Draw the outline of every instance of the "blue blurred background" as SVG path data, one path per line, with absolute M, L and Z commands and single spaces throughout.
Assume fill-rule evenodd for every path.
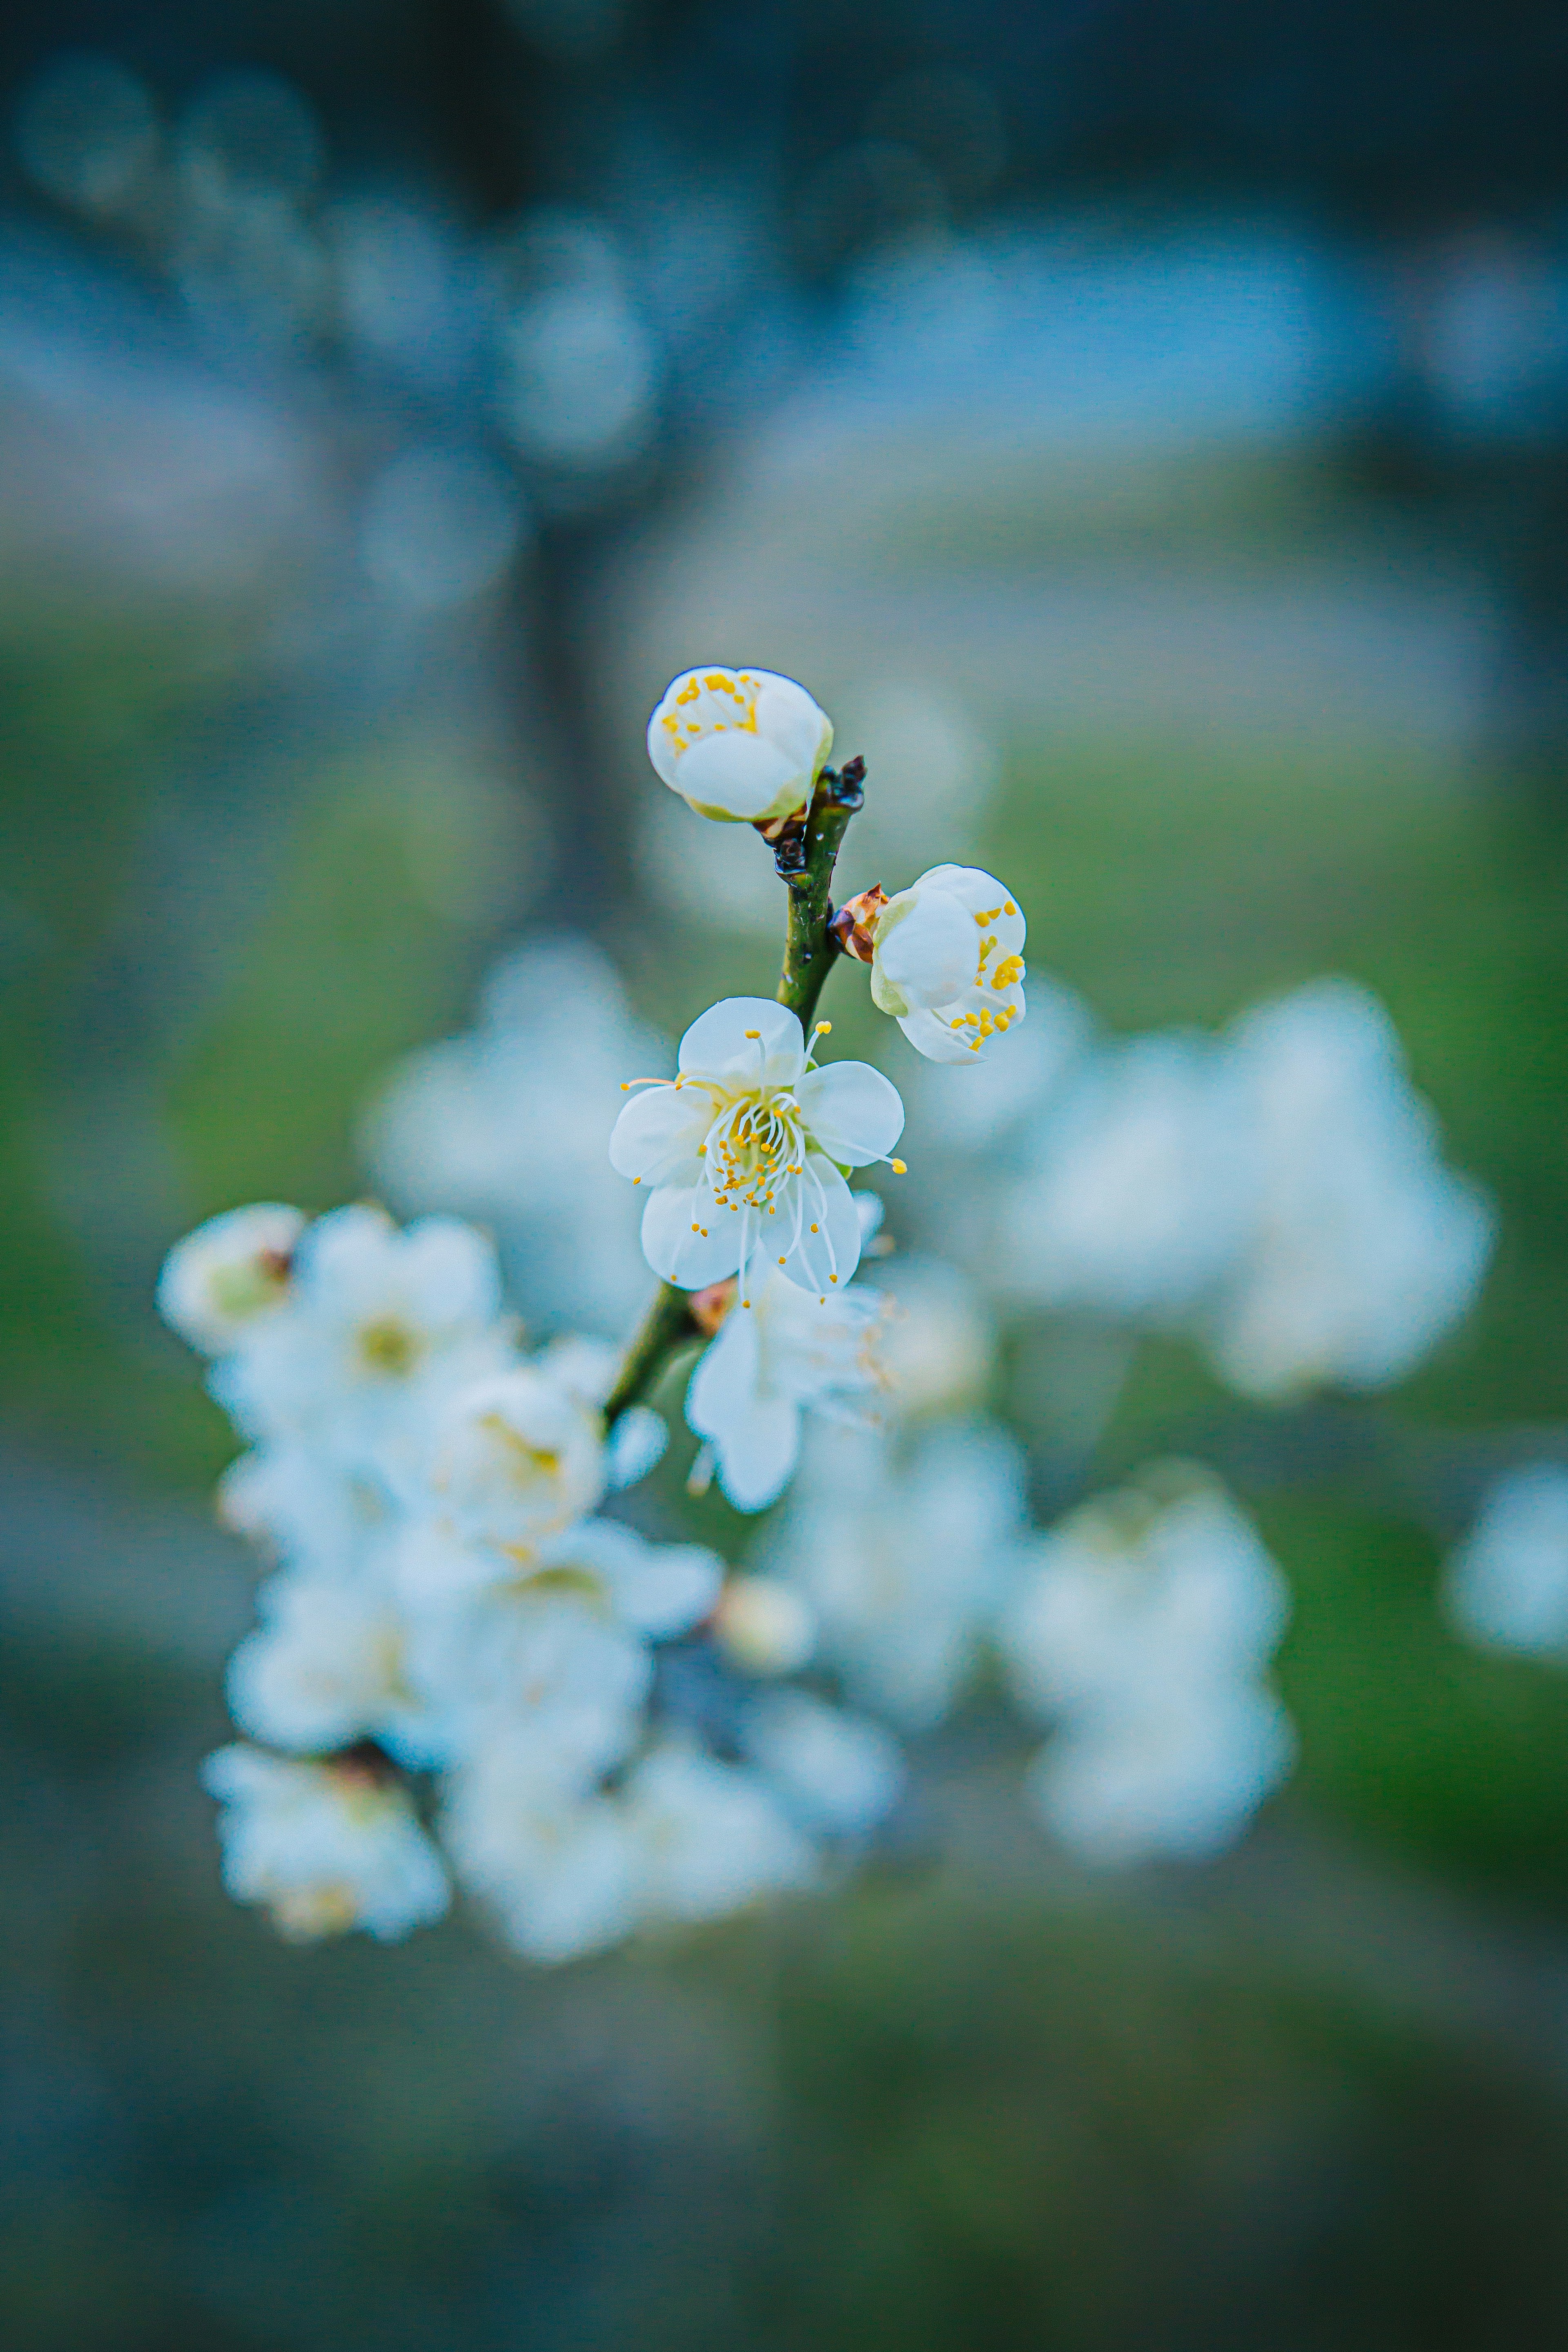
M 1438 1607 L 1440 1568 L 1500 1472 L 1568 1458 L 1568 26 L 1558 10 L 1066 0 L 893 9 L 871 0 L 326 0 L 268 9 L 139 5 L 11 9 L 0 36 L 0 681 L 5 741 L 0 993 L 5 1984 L 0 2291 L 17 2352 L 475 2352 L 614 2346 L 1410 2352 L 1555 2341 L 1568 2307 L 1568 1681 L 1558 1664 L 1467 1646 Z M 1116 1033 L 1206 1028 L 1326 972 L 1363 982 L 1387 1006 L 1452 1156 L 1496 1204 L 1497 1253 L 1473 1310 L 1394 1385 L 1261 1402 L 1226 1385 L 1186 1329 L 1027 1307 L 962 1241 L 984 1176 L 914 1104 L 900 1240 L 965 1258 L 1000 1327 L 987 1401 L 1026 1446 L 1040 1519 L 1169 1454 L 1210 1463 L 1256 1517 L 1295 1595 L 1279 1678 L 1302 1740 L 1299 1772 L 1237 1850 L 1201 1868 L 1069 1869 L 1018 1809 L 1015 1749 L 984 1688 L 931 1742 L 906 1830 L 852 1890 L 552 1973 L 517 1966 L 461 1919 L 401 1949 L 287 1950 L 222 1899 L 196 1760 L 223 1734 L 222 1658 L 247 1622 L 253 1567 L 206 1501 L 234 1441 L 150 1303 L 162 1254 L 195 1220 L 250 1198 L 450 1206 L 498 1224 L 532 1328 L 617 1330 L 644 1281 L 624 1218 L 587 1264 L 568 1213 L 600 1179 L 508 1108 L 506 1051 L 596 1073 L 593 1049 L 773 982 L 778 891 L 752 838 L 698 826 L 647 771 L 641 730 L 669 675 L 703 658 L 766 665 L 805 679 L 871 776 L 844 871 L 857 886 L 953 856 L 993 866 L 1029 910 L 1031 981 Z M 670 1477 L 662 1507 L 740 1559 L 755 1530 Z M 847 1041 L 908 1079 L 846 974 L 827 1007 Z

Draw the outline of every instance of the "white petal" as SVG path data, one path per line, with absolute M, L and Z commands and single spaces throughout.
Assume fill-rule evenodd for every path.
M 725 1081 L 793 1087 L 805 1063 L 805 1040 L 796 1014 L 770 999 L 742 997 L 724 1000 L 708 1009 L 686 1032 L 679 1045 L 679 1065 L 682 1074 Z
M 798 1182 L 805 1204 L 798 1241 L 784 1253 L 783 1271 L 790 1283 L 818 1297 L 832 1297 L 849 1280 L 858 1263 L 861 1242 L 861 1222 L 855 1200 L 837 1168 L 828 1159 L 815 1153 L 807 1156 L 805 1176 Z M 776 1267 L 780 1252 L 773 1250 L 771 1261 Z
M 758 730 L 778 745 L 810 785 L 829 756 L 834 740 L 833 724 L 807 690 L 797 682 L 780 674 L 751 670 L 745 675 L 757 683 L 756 720 Z
M 751 822 L 788 812 L 802 803 L 809 788 L 809 776 L 778 745 L 747 730 L 736 730 L 704 736 L 680 753 L 672 786 L 703 814 L 718 812 L 737 821 Z
M 641 1233 L 644 1254 L 654 1273 L 685 1289 L 698 1289 L 735 1272 L 740 1263 L 742 1215 L 715 1209 L 710 1192 L 705 1185 L 688 1187 L 663 1187 L 651 1193 L 644 1212 Z
M 656 1184 L 681 1180 L 693 1184 L 699 1177 L 698 1151 L 714 1115 L 710 1097 L 699 1089 L 678 1089 L 672 1084 L 636 1093 L 622 1108 L 609 1141 L 610 1164 L 623 1176 Z
M 953 896 L 974 920 L 984 914 L 986 932 L 996 935 L 1001 954 L 1022 953 L 1026 935 L 1026 922 L 1007 889 L 996 877 L 983 869 L 949 864 L 931 868 L 912 886 L 913 889 L 938 888 Z
M 812 1145 L 841 1165 L 864 1165 L 884 1158 L 897 1141 L 904 1125 L 904 1108 L 897 1088 L 881 1073 L 860 1062 L 839 1062 L 807 1073 L 797 1089 Z
M 978 1033 L 966 1027 L 956 1029 L 932 1011 L 923 1009 L 900 1018 L 898 1024 L 907 1038 L 924 1057 L 939 1063 L 956 1065 L 976 1065 L 983 1056 L 978 1045 L 970 1042 L 978 1038 Z
M 690 1428 L 715 1446 L 721 1487 L 736 1509 L 757 1511 L 776 1498 L 796 1464 L 800 1443 L 799 1408 L 786 1398 L 759 1398 L 759 1328 L 757 1310 L 736 1304 L 720 1334 L 700 1361 L 688 1391 L 686 1412 Z
M 981 938 L 972 916 L 955 897 L 939 888 L 908 893 L 890 902 L 879 921 L 875 959 L 882 982 L 896 991 L 904 1010 L 947 1002 L 973 980 Z

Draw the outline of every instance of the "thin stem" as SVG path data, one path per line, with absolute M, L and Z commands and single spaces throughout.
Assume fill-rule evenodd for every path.
M 847 761 L 842 771 L 824 770 L 800 834 L 781 845 L 776 864 L 789 891 L 784 960 L 776 1000 L 795 1012 L 805 1031 L 809 1029 L 824 984 L 840 950 L 827 930 L 834 866 L 849 820 L 863 804 L 864 761 L 858 758 Z
M 641 1400 L 656 1384 L 671 1355 L 686 1341 L 700 1336 L 690 1314 L 688 1293 L 667 1282 L 660 1286 L 630 1347 L 617 1380 L 605 1407 L 605 1426 L 611 1429 L 625 1412 Z

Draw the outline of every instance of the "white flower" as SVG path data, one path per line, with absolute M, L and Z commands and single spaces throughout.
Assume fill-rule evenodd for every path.
M 1078 1510 L 1021 1555 L 1019 1582 L 998 1623 L 1003 1652 L 1020 1699 L 1058 1728 L 1030 1774 L 1035 1804 L 1061 1839 L 1091 1859 L 1121 1863 L 1159 1853 L 1211 1853 L 1235 1836 L 1290 1766 L 1296 1743 L 1289 1719 L 1262 1674 L 1289 1619 L 1289 1588 L 1249 1522 L 1212 1478 L 1180 1464 L 1152 1466 L 1136 1486 Z
M 532 1777 L 574 1794 L 585 1793 L 604 1772 L 623 1760 L 635 1743 L 652 1674 L 648 1648 L 636 1634 L 596 1613 L 575 1591 L 533 1580 L 489 1588 L 461 1607 L 410 1613 L 405 1654 L 407 1681 L 440 1730 L 449 1753 L 462 1752 L 504 1727 L 531 1757 Z
M 1237 1683 L 1173 1696 L 1137 1709 L 1072 1714 L 1034 1761 L 1027 1777 L 1027 1791 L 1038 1813 L 1056 1837 L 1088 1861 L 1123 1865 L 1165 1854 L 1194 1860 L 1219 1852 L 1239 1835 L 1257 1809 L 1287 1775 L 1296 1753 L 1295 1734 L 1279 1697 L 1260 1684 Z
M 157 1304 L 163 1319 L 193 1347 L 206 1354 L 221 1354 L 238 1339 L 256 1318 L 277 1307 L 288 1297 L 292 1255 L 307 1221 L 297 1209 L 264 1202 L 213 1217 L 174 1245 L 164 1261 L 157 1288 Z
M 713 1446 L 721 1488 L 736 1509 L 755 1512 L 780 1495 L 799 1458 L 802 1411 L 807 1404 L 835 1418 L 856 1417 L 848 1402 L 882 1383 L 873 1345 L 886 1305 L 877 1294 L 854 1288 L 832 1290 L 826 1298 L 812 1297 L 775 1267 L 754 1287 L 749 1308 L 732 1307 L 692 1374 L 686 1402 L 687 1422 Z
M 377 1209 L 354 1205 L 325 1215 L 308 1231 L 295 1254 L 293 1280 L 287 1303 L 252 1326 L 235 1352 L 214 1368 L 209 1385 L 246 1434 L 265 1440 L 295 1439 L 347 1464 L 384 1470 L 421 1449 L 432 1411 L 452 1386 L 499 1365 L 510 1355 L 510 1335 L 499 1320 L 499 1280 L 492 1248 L 483 1236 L 455 1220 L 430 1216 L 401 1232 Z
M 520 1366 L 464 1389 L 450 1400 L 433 1435 L 428 1483 L 439 1521 L 457 1539 L 516 1555 L 531 1549 L 591 1510 L 604 1493 L 605 1478 L 602 1422 L 576 1390 L 536 1365 Z
M 769 1676 L 792 1674 L 809 1662 L 816 1643 L 816 1615 L 798 1588 L 780 1578 L 748 1574 L 731 1577 L 724 1586 L 714 1614 L 712 1631 L 719 1646 L 732 1664 L 750 1675 Z
M 972 1673 L 1011 1565 L 1022 1505 L 1022 1471 L 1015 1446 L 998 1431 L 984 1426 L 946 1428 L 921 1437 L 906 1458 L 873 1433 L 824 1428 L 815 1431 L 782 1524 L 771 1531 L 760 1564 L 799 1583 L 820 1623 L 818 1655 L 837 1667 L 851 1696 L 911 1730 L 930 1727 L 947 1712 Z
M 223 1807 L 218 1822 L 225 1887 L 236 1900 L 265 1904 L 280 1931 L 291 1939 L 313 1939 L 359 1927 L 383 1940 L 395 1940 L 444 1915 L 450 1896 L 446 1874 L 404 1790 L 353 1760 L 319 1764 L 276 1757 L 237 1743 L 206 1758 L 203 1782 Z
M 1435 1114 L 1411 1086 L 1397 1036 L 1385 1012 L 1366 991 L 1342 981 L 1321 981 L 1250 1013 L 1237 1025 L 1229 1053 L 1249 1102 L 1259 1178 L 1253 1216 L 1237 1262 L 1201 1325 L 1221 1375 L 1247 1394 L 1285 1397 L 1330 1381 L 1362 1390 L 1383 1387 L 1405 1376 L 1474 1302 L 1490 1255 L 1496 1218 L 1478 1185 L 1444 1169 Z
M 391 1601 L 363 1586 L 287 1574 L 264 1584 L 258 1598 L 262 1624 L 240 1643 L 229 1662 L 226 1686 L 231 1710 L 241 1729 L 268 1745 L 307 1752 L 330 1751 L 371 1736 L 406 1763 L 418 1765 L 443 1760 L 443 1749 L 404 1678 L 404 1628 Z
M 1246 1236 L 1256 1196 L 1257 1150 L 1248 1101 L 1231 1065 L 1210 1043 L 1178 1035 L 1145 1038 L 1095 1057 L 1047 1115 L 1028 1173 L 1004 1200 L 995 1223 L 993 1253 L 997 1286 L 1044 1305 L 1168 1322 L 1191 1311 L 1233 1264 Z
M 812 1835 L 851 1836 L 868 1832 L 889 1812 L 903 1786 L 906 1772 L 897 1741 L 879 1725 L 795 1689 L 763 1693 L 743 1721 L 740 1738 L 747 1756 L 767 1780 L 799 1826 Z
M 787 677 L 762 670 L 733 670 L 715 666 L 684 672 L 669 685 L 648 722 L 647 741 L 650 759 L 660 779 L 701 814 L 727 821 L 762 822 L 789 814 L 807 803 L 834 743 L 832 723 L 804 688 Z
M 878 1008 L 896 1017 L 905 1034 L 922 1055 L 935 1061 L 964 1065 L 984 1055 L 1025 1015 L 1025 919 L 1003 885 L 981 869 L 945 864 L 933 868 L 888 901 L 875 919 L 870 991 Z
M 242 1454 L 227 1466 L 218 1484 L 218 1515 L 226 1527 L 267 1549 L 282 1563 L 301 1568 L 313 1577 L 359 1580 L 380 1573 L 400 1523 L 393 1496 L 383 1482 L 356 1475 L 295 1440 Z
M 449 1784 L 440 1825 L 460 1883 L 490 1902 L 512 1947 L 527 1958 L 556 1963 L 603 1948 L 631 1931 L 638 1917 L 636 1843 L 620 1802 L 597 1794 L 581 1798 L 540 1776 L 531 1742 L 513 1727 L 504 1725 L 482 1743 Z
M 894 1255 L 879 1272 L 879 1282 L 885 1286 L 884 1315 L 877 1332 L 877 1358 L 887 1384 L 888 1407 L 901 1416 L 931 1416 L 973 1409 L 982 1400 L 990 1377 L 995 1342 L 994 1322 L 973 1283 L 960 1269 L 942 1260 L 910 1254 Z
M 681 1039 L 677 1079 L 654 1082 L 623 1108 L 611 1140 L 610 1160 L 620 1173 L 651 1188 L 641 1227 L 644 1251 L 656 1274 L 685 1288 L 700 1288 L 741 1270 L 742 1311 L 751 1311 L 747 1277 L 776 1265 L 796 1285 L 821 1297 L 847 1282 L 860 1258 L 860 1218 L 841 1170 L 885 1160 L 904 1124 L 902 1104 L 892 1084 L 868 1065 L 849 1061 L 814 1068 L 795 1013 L 766 999 L 726 999 L 700 1016 Z
M 1487 1648 L 1538 1655 L 1562 1655 L 1568 1651 L 1568 1465 L 1542 1461 L 1510 1472 L 1496 1482 L 1486 1497 L 1473 1530 L 1449 1560 L 1444 1579 L 1443 1600 L 1451 1622 L 1468 1639 Z
M 671 1745 L 654 1749 L 629 1773 L 623 1795 L 626 1822 L 636 1842 L 641 1906 L 645 1915 L 690 1921 L 719 1917 L 771 1893 L 808 1885 L 816 1872 L 814 1850 L 776 1805 L 764 1782 L 753 1772 L 722 1764 L 694 1748 Z

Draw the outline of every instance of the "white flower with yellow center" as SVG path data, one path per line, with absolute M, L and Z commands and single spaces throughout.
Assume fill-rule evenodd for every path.
M 644 1252 L 657 1275 L 684 1288 L 698 1289 L 740 1271 L 741 1310 L 750 1307 L 749 1276 L 777 1268 L 797 1286 L 824 1299 L 854 1274 L 862 1246 L 860 1217 L 842 1171 L 886 1160 L 903 1127 L 904 1108 L 896 1088 L 873 1067 L 855 1061 L 815 1068 L 795 1014 L 770 1000 L 741 998 L 723 1001 L 701 1015 L 682 1038 L 674 1081 L 639 1081 L 649 1088 L 625 1106 L 611 1139 L 610 1158 L 618 1171 L 651 1191 L 641 1226 Z
M 650 758 L 659 778 L 700 814 L 725 822 L 763 822 L 788 815 L 807 803 L 833 746 L 833 724 L 805 689 L 792 679 L 767 671 L 711 666 L 688 671 L 672 681 L 651 717 L 647 736 Z
M 237 1742 L 206 1758 L 203 1782 L 222 1806 L 218 1825 L 225 1886 L 234 1900 L 264 1904 L 280 1933 L 292 1940 L 313 1940 L 360 1927 L 382 1940 L 395 1940 L 443 1916 L 450 1898 L 446 1872 L 405 1790 L 373 1764 L 350 1757 L 321 1764 L 276 1756 Z
M 1003 885 L 981 869 L 947 864 L 931 869 L 880 908 L 870 929 L 872 946 L 871 992 L 878 1008 L 897 1019 L 905 1034 L 922 1055 L 935 1061 L 963 1064 L 984 1055 L 1025 1016 L 1025 917 Z
M 437 1432 L 427 1482 L 440 1524 L 460 1541 L 511 1555 L 531 1554 L 540 1544 L 591 1511 L 605 1491 L 605 1457 L 601 1418 L 571 1386 L 532 1365 L 521 1366 L 474 1385 L 452 1399 Z

